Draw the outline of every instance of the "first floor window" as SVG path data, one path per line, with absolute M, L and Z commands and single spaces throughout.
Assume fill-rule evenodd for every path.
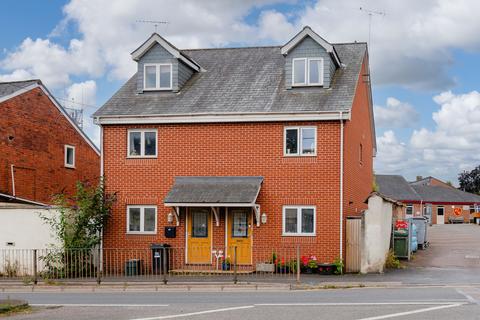
M 144 233 L 155 234 L 156 232 L 157 209 L 156 206 L 128 206 L 127 211 L 127 220 L 128 224 L 127 233 Z
M 128 133 L 128 157 L 157 157 L 157 131 L 150 129 L 139 129 L 137 130 L 130 130 Z
M 285 128 L 285 141 L 284 143 L 285 147 L 284 154 L 288 155 L 307 156 L 316 155 L 316 127 L 298 127 L 294 128 Z
M 413 206 L 412 204 L 408 204 L 407 206 L 406 204 L 406 216 L 412 216 L 413 214 Z
M 65 146 L 64 153 L 65 151 L 64 163 L 65 167 L 74 168 L 75 166 L 75 148 L 74 146 L 66 145 Z
M 283 235 L 297 235 L 301 236 L 303 235 L 308 236 L 315 235 L 315 207 L 307 206 L 285 206 L 283 209 Z

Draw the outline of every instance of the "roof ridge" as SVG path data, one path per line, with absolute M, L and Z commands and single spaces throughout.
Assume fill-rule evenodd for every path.
M 37 78 L 33 78 L 35 79 L 23 80 L 7 81 L 0 81 L 0 84 L 9 84 L 25 82 L 41 82 L 41 80 Z
M 220 50 L 239 49 L 252 49 L 271 48 L 281 48 L 281 46 L 277 45 L 268 45 L 264 46 L 255 46 L 235 47 L 227 47 L 207 48 L 202 48 L 184 49 L 180 49 L 180 51 L 194 51 L 213 50 Z

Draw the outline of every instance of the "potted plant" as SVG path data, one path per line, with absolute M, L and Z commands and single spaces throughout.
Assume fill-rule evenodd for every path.
M 338 275 L 342 275 L 343 273 L 344 265 L 343 260 L 337 257 L 334 261 L 335 269 L 334 273 Z
M 324 275 L 333 275 L 337 269 L 335 264 L 331 263 L 320 263 L 322 264 L 318 264 L 318 273 Z
M 316 259 L 310 259 L 307 264 L 306 267 L 305 273 L 307 274 L 311 274 L 316 273 L 318 269 L 318 265 Z
M 222 269 L 223 271 L 227 271 L 231 270 L 231 260 L 229 256 L 227 258 L 223 260 L 222 265 Z
M 273 252 L 271 257 L 270 260 L 267 261 L 263 263 L 257 263 L 256 267 L 256 271 L 259 272 L 272 272 L 272 274 L 275 270 L 275 262 L 277 258 L 277 256 L 275 252 Z
M 284 258 L 277 258 L 276 263 L 275 261 L 276 268 L 276 272 L 279 273 L 289 273 L 290 269 L 290 267 L 287 262 L 286 264 Z

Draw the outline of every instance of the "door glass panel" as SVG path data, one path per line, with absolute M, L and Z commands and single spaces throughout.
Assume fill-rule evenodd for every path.
M 248 228 L 247 213 L 243 211 L 233 211 L 233 217 L 232 215 L 233 220 L 232 227 L 232 237 L 248 237 Z
M 208 214 L 209 214 L 208 210 L 195 210 L 197 211 L 192 211 L 192 237 L 197 238 L 204 238 L 208 237 Z
M 443 207 L 439 207 L 437 210 L 437 214 L 440 215 L 444 215 L 444 208 Z

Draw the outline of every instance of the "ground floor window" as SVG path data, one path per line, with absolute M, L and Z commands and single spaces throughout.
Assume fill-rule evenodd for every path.
M 405 212 L 407 217 L 409 217 L 413 216 L 413 205 L 411 204 L 407 204 L 406 207 Z
M 315 226 L 316 220 L 315 207 L 311 206 L 283 206 L 283 235 L 288 236 L 311 236 L 315 235 Z
M 132 206 L 127 206 L 127 233 L 134 234 L 156 234 L 157 228 L 157 206 Z

